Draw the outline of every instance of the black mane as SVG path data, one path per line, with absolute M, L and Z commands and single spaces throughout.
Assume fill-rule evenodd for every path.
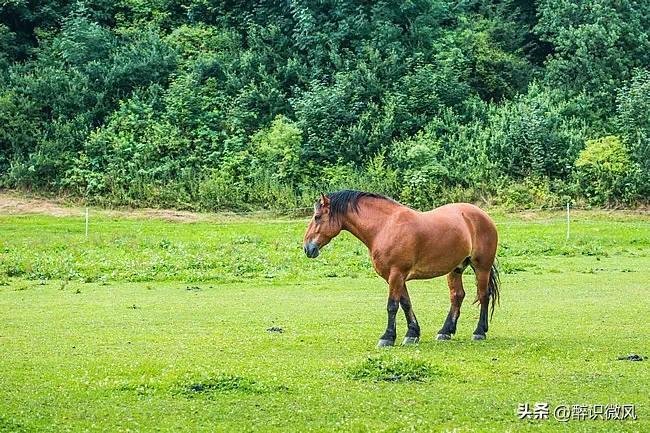
M 374 198 L 395 202 L 394 200 L 380 194 L 353 190 L 343 190 L 327 194 L 327 197 L 330 201 L 330 217 L 336 220 L 347 213 L 350 210 L 358 213 L 358 208 L 359 200 L 365 197 Z M 320 199 L 315 205 L 320 206 Z

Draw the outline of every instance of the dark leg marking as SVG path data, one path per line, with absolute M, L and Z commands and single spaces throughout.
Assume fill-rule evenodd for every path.
M 405 295 L 401 296 L 400 300 L 400 304 L 404 312 L 407 323 L 408 329 L 402 344 L 414 344 L 419 342 L 420 332 L 420 328 L 415 315 L 413 311 L 412 306 L 407 292 Z
M 439 332 L 440 335 L 450 335 L 455 334 L 456 330 L 457 319 L 458 318 L 454 319 L 453 314 L 454 307 L 452 306 L 449 311 L 445 321 L 442 327 Z
M 378 343 L 378 347 L 390 346 L 394 345 L 396 337 L 396 314 L 399 308 L 399 301 L 389 297 L 387 306 L 388 320 L 387 327 L 385 332 L 380 338 Z
M 489 298 L 486 294 L 480 301 L 480 315 L 478 323 L 473 335 L 473 340 L 481 340 L 485 339 L 486 332 L 488 331 L 488 308 Z
M 442 328 L 440 330 L 437 337 L 438 340 L 446 340 L 450 339 L 452 335 L 456 333 L 457 322 L 460 315 L 460 311 L 465 295 L 462 283 L 462 272 L 464 271 L 464 267 L 461 269 L 458 268 L 448 275 L 448 284 L 450 292 L 450 301 L 451 305 L 447 316 Z
M 488 287 L 490 275 L 490 270 L 479 270 L 475 269 L 477 285 L 477 299 L 480 303 L 480 314 L 478 322 L 472 338 L 475 340 L 484 340 L 486 332 L 488 331 L 488 314 L 489 296 Z

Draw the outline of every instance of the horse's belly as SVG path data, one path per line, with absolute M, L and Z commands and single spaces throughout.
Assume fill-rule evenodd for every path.
M 445 275 L 453 271 L 457 267 L 458 263 L 441 261 L 436 261 L 414 266 L 411 268 L 407 274 L 407 279 L 429 279 Z
M 407 274 L 406 280 L 430 279 L 433 278 L 448 274 L 448 273 L 452 271 L 445 271 L 437 270 L 433 271 L 429 270 L 426 271 L 412 270 Z
M 407 274 L 407 279 L 429 279 L 448 274 L 461 265 L 467 256 L 458 257 L 441 255 L 437 255 L 434 257 L 423 257 L 414 265 L 411 268 Z

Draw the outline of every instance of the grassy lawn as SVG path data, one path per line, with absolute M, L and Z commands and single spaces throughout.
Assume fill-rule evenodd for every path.
M 650 217 L 587 211 L 574 214 L 570 241 L 566 242 L 563 214 L 496 215 L 501 239 L 502 296 L 485 342 L 470 341 L 478 317 L 471 271 L 465 275 L 466 298 L 456 336 L 450 341 L 433 341 L 449 307 L 445 278 L 409 284 L 411 297 L 424 334 L 420 346 L 378 350 L 374 347 L 385 326 L 386 286 L 372 271 L 364 246 L 347 234 L 335 239 L 315 261 L 304 258 L 301 248 L 305 220 L 226 219 L 185 223 L 102 214 L 92 214 L 90 235 L 86 240 L 81 216 L 0 215 L 0 432 L 131 431 L 420 431 L 493 432 L 516 431 L 650 431 L 650 360 L 635 362 L 616 359 L 632 353 L 650 357 L 650 278 Z M 563 424 L 553 419 L 552 410 L 559 404 L 635 404 L 638 421 L 572 420 Z M 549 420 L 518 420 L 518 403 L 549 402 L 552 412 Z M 401 312 L 398 323 L 398 342 L 406 329 Z

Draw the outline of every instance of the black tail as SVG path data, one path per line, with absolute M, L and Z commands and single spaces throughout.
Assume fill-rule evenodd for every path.
M 491 268 L 490 273 L 488 287 L 488 295 L 491 300 L 491 309 L 490 320 L 492 320 L 496 303 L 500 303 L 499 299 L 500 295 L 500 278 L 496 260 L 495 261 Z

